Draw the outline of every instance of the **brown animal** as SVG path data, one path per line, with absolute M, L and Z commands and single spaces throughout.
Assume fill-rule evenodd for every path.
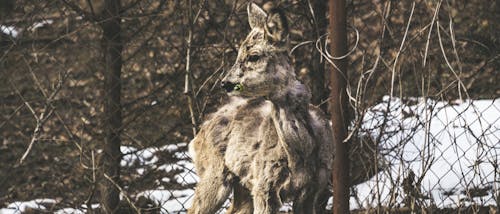
M 248 7 L 248 19 L 252 30 L 241 45 L 236 62 L 223 80 L 223 86 L 231 97 L 231 101 L 216 112 L 203 124 L 199 133 L 190 144 L 190 149 L 200 180 L 196 188 L 193 204 L 188 213 L 192 214 L 205 213 L 215 213 L 233 190 L 234 196 L 228 213 L 247 213 L 264 214 L 277 213 L 283 201 L 293 201 L 293 209 L 295 213 L 320 213 L 325 203 L 321 196 L 327 192 L 327 187 L 331 172 L 331 164 L 333 157 L 331 128 L 328 121 L 320 110 L 309 105 L 311 95 L 307 87 L 296 79 L 294 70 L 289 61 L 287 44 L 288 28 L 286 19 L 280 11 L 274 9 L 268 14 L 258 6 L 252 3 Z
M 319 109 L 309 104 L 311 95 L 308 88 L 296 79 L 294 70 L 290 63 L 287 44 L 288 28 L 285 16 L 278 10 L 272 9 L 269 14 L 251 2 L 248 6 L 248 17 L 251 31 L 241 45 L 236 61 L 221 83 L 230 96 L 230 102 L 219 109 L 203 124 L 200 131 L 190 144 L 190 152 L 200 179 L 197 185 L 192 207 L 188 210 L 188 214 L 215 213 L 233 191 L 233 200 L 227 213 L 250 214 L 276 214 L 284 201 L 293 201 L 293 213 L 322 213 L 329 194 L 328 185 L 332 172 L 331 164 L 333 160 L 332 133 L 329 122 Z

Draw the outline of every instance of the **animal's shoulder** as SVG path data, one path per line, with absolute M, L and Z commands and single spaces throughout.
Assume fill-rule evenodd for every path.
M 222 106 L 214 113 L 208 116 L 203 125 L 204 126 L 209 126 L 214 123 L 219 123 L 219 121 L 223 121 L 230 122 L 228 121 L 250 120 L 254 119 L 270 117 L 271 112 L 273 104 L 269 101 L 262 98 L 248 99 L 237 97 L 233 97 L 229 102 Z
M 220 107 L 219 110 L 209 116 L 202 125 L 199 133 L 195 139 L 201 139 L 199 143 L 209 145 L 215 147 L 223 153 L 226 149 L 229 138 L 242 137 L 246 139 L 249 135 L 251 136 L 258 132 L 259 129 L 262 125 L 269 124 L 272 107 L 271 102 L 263 99 L 255 99 L 233 98 L 226 104 Z
M 248 102 L 244 105 L 237 109 L 237 112 L 234 119 L 236 120 L 253 118 L 258 119 L 270 117 L 271 113 L 272 113 L 273 105 L 270 101 L 266 100 L 263 98 L 258 98 L 254 99 L 248 100 Z

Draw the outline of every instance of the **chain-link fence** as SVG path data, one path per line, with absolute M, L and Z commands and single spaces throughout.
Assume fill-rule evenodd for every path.
M 100 200 L 110 194 L 101 186 L 104 179 L 117 191 L 120 213 L 183 213 L 190 205 L 197 177 L 187 151 L 187 146 L 199 124 L 225 100 L 226 96 L 219 88 L 220 79 L 235 60 L 239 44 L 249 31 L 246 11 L 247 1 L 152 1 L 122 0 L 116 9 L 116 1 L 95 0 L 79 1 L 54 0 L 48 1 L 5 0 L 0 6 L 0 213 L 68 213 L 101 212 Z M 367 173 L 351 189 L 351 209 L 355 212 L 369 213 L 404 212 L 496 213 L 500 202 L 500 112 L 499 63 L 500 13 L 498 3 L 478 0 L 468 1 L 382 1 L 348 1 L 349 45 L 349 91 L 353 120 L 350 130 L 351 144 L 357 150 L 350 156 L 354 160 L 368 160 L 351 164 Z M 326 76 L 330 67 L 329 63 L 327 27 L 327 3 L 323 1 L 275 1 L 274 5 L 283 9 L 290 22 L 291 59 L 299 78 L 311 88 L 314 104 L 326 110 L 328 95 Z M 271 5 L 267 1 L 254 1 L 266 9 Z M 115 163 L 120 166 L 118 171 L 106 163 Z M 291 211 L 287 204 L 281 211 Z
M 447 209 L 453 212 L 480 213 L 486 213 L 498 206 L 499 182 L 499 173 L 498 169 L 500 145 L 498 125 L 500 100 L 473 100 L 450 102 L 436 101 L 431 99 L 415 98 L 403 99 L 387 97 L 382 102 L 372 107 L 366 113 L 361 130 L 376 140 L 380 154 L 382 170 L 367 182 L 353 187 L 353 196 L 351 202 L 351 207 L 356 208 L 377 207 L 378 211 L 391 211 L 408 212 L 412 210 L 442 212 Z

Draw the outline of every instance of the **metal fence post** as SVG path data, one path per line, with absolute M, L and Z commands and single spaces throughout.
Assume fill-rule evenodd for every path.
M 348 143 L 344 142 L 347 135 L 348 113 L 348 99 L 346 91 L 347 72 L 347 58 L 342 57 L 333 60 L 335 66 L 331 73 L 330 80 L 330 99 L 329 106 L 332 119 L 332 125 L 334 137 L 335 155 L 333 166 L 334 171 L 333 174 L 333 203 L 333 213 L 340 214 L 349 213 L 349 174 Z M 345 0 L 329 0 L 329 31 L 332 56 L 337 57 L 344 56 L 347 52 L 346 16 Z

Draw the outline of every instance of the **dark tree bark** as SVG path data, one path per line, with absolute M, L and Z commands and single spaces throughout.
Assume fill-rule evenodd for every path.
M 121 143 L 120 136 L 122 123 L 121 100 L 121 77 L 122 57 L 121 53 L 123 48 L 121 35 L 120 4 L 120 0 L 106 0 L 102 20 L 100 23 L 103 33 L 102 41 L 104 58 L 104 75 L 105 81 L 104 90 L 104 117 L 103 126 L 105 137 L 101 162 L 102 176 L 100 180 L 101 206 L 105 213 L 117 213 L 119 202 L 119 191 L 117 186 L 120 182 L 120 164 L 121 156 L 120 147 Z
M 326 100 L 328 96 L 327 83 L 326 78 L 327 80 L 325 65 L 325 60 L 321 60 L 322 57 L 320 52 L 314 48 L 312 55 L 312 60 L 310 77 L 313 84 L 311 84 L 312 98 L 312 104 L 316 105 L 320 104 Z M 327 1 L 319 0 L 314 0 L 313 6 L 315 17 L 315 25 L 314 27 L 316 31 L 316 40 L 326 33 L 328 21 L 326 11 L 327 13 Z M 326 105 L 320 105 L 321 109 L 325 112 L 327 112 Z
M 330 78 L 330 90 L 331 88 L 329 107 L 331 115 L 335 149 L 335 156 L 333 166 L 333 181 L 334 197 L 333 210 L 335 214 L 342 214 L 349 213 L 349 161 L 348 154 L 349 146 L 348 142 L 344 142 L 347 136 L 347 129 L 349 120 L 348 99 L 346 90 L 347 84 L 347 58 L 332 60 L 336 66 L 332 71 Z M 331 43 L 331 49 L 332 56 L 337 57 L 344 56 L 347 52 L 346 12 L 345 0 L 330 0 L 329 5 L 329 18 L 330 28 L 329 36 Z
M 3 0 L 1 4 L 0 5 L 0 18 L 3 18 L 8 16 L 13 9 L 15 4 L 15 1 L 13 0 Z

